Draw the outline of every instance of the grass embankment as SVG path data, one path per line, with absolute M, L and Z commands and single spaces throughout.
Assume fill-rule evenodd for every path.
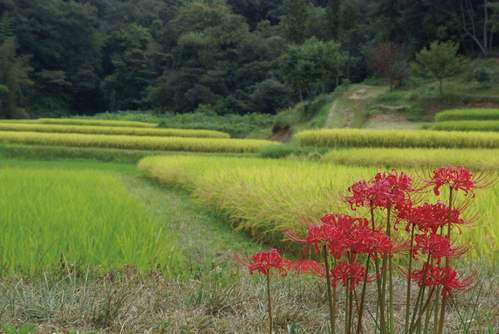
M 499 170 L 499 150 L 493 149 L 488 150 L 458 149 L 430 149 L 406 148 L 402 149 L 394 148 L 359 148 L 355 149 L 331 150 L 322 157 L 322 161 L 336 164 L 360 166 L 381 166 L 386 168 L 401 167 L 411 169 L 423 168 L 427 167 L 436 168 L 452 165 L 456 166 L 461 165 L 465 166 L 470 169 L 479 170 Z
M 21 159 L 45 161 L 49 160 L 72 159 L 87 160 L 131 164 L 135 164 L 143 158 L 148 156 L 157 155 L 187 154 L 208 155 L 235 156 L 241 156 L 252 155 L 252 153 L 211 153 L 189 152 L 174 152 L 164 151 L 142 150 L 113 149 L 103 148 L 68 147 L 62 146 L 47 146 L 33 145 L 3 144 L 0 143 L 0 158 L 9 159 Z
M 7 167 L 2 169 L 0 175 L 2 186 L 0 190 L 0 219 L 1 225 L 0 271 L 13 272 L 19 270 L 33 275 L 37 269 L 44 270 L 62 263 L 66 265 L 84 267 L 88 265 L 108 267 L 132 264 L 140 269 L 146 269 L 154 265 L 161 271 L 179 273 L 182 269 L 182 257 L 173 246 L 173 239 L 161 222 L 156 221 L 142 206 L 129 195 L 114 173 L 101 171 L 71 171 L 60 169 L 16 168 Z
M 322 129 L 320 130 L 311 130 L 298 133 L 295 137 L 296 142 L 301 146 L 340 147 L 356 147 L 411 148 L 487 148 L 493 149 L 499 148 L 499 134 L 494 133 L 472 132 L 443 132 L 427 131 L 375 130 L 341 129 Z
M 263 140 L 249 140 L 206 138 L 155 137 L 104 135 L 62 134 L 23 132 L 0 132 L 0 143 L 11 144 L 39 145 L 50 146 L 63 146 L 82 147 L 105 148 L 171 151 L 197 152 L 216 153 L 239 153 L 256 152 L 260 147 L 271 144 L 267 141 Z
M 373 177 L 376 171 L 374 167 L 352 167 L 296 161 L 277 161 L 273 160 L 208 157 L 179 156 L 166 158 L 158 157 L 149 157 L 140 161 L 138 168 L 143 174 L 166 185 L 190 191 L 197 202 L 203 205 L 216 208 L 233 221 L 237 228 L 246 230 L 254 236 L 279 245 L 283 236 L 278 232 L 280 228 L 302 228 L 304 218 L 316 221 L 325 214 L 339 209 L 331 198 L 330 193 L 340 196 L 346 193 L 346 189 L 356 180 Z M 498 261 L 499 249 L 499 226 L 493 222 L 499 220 L 499 211 L 496 205 L 499 201 L 499 185 L 493 188 L 481 191 L 475 203 L 480 213 L 487 217 L 486 223 L 479 228 L 465 232 L 465 236 L 476 246 L 475 252 L 478 256 Z M 436 199 L 429 193 L 432 202 Z M 342 212 L 349 212 L 343 207 Z
M 208 138 L 230 138 L 230 135 L 222 132 L 206 130 L 193 130 L 173 129 L 141 128 L 110 126 L 98 126 L 76 125 L 64 125 L 40 124 L 4 123 L 0 122 L 0 131 L 38 132 L 55 133 L 67 133 L 90 134 L 120 135 L 139 136 L 156 136 L 179 137 Z

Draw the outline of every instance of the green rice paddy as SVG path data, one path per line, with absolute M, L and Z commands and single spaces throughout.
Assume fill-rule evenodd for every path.
M 104 268 L 117 267 L 127 264 L 144 270 L 153 266 L 172 272 L 178 271 L 182 262 L 182 257 L 175 248 L 173 235 L 165 229 L 163 222 L 156 221 L 143 205 L 128 194 L 118 176 L 115 172 L 89 169 L 71 170 L 60 168 L 44 168 L 28 163 L 26 167 L 5 167 L 5 162 L 0 170 L 0 223 L 2 232 L 0 236 L 0 271 L 20 271 L 34 274 L 37 269 L 45 269 L 57 267 L 83 267 L 90 265 Z

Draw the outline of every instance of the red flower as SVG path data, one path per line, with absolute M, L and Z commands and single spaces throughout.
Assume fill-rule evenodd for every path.
M 416 244 L 413 249 L 413 257 L 415 260 L 420 250 L 422 254 L 431 254 L 432 258 L 437 260 L 437 265 L 440 265 L 442 258 L 458 257 L 464 254 L 469 250 L 469 246 L 461 246 L 454 248 L 450 245 L 450 240 L 447 236 L 443 237 L 434 233 L 428 234 L 420 234 L 415 236 L 415 240 Z
M 294 270 L 297 274 L 305 274 L 310 273 L 319 276 L 323 276 L 325 275 L 324 270 L 316 261 L 310 260 L 300 260 L 296 261 L 289 261 L 286 265 L 290 270 Z
M 433 171 L 433 176 L 423 172 L 422 178 L 427 187 L 433 187 L 433 191 L 437 196 L 440 194 L 439 189 L 442 186 L 447 186 L 450 188 L 457 190 L 463 190 L 466 195 L 471 192 L 473 198 L 475 195 L 472 189 L 479 189 L 491 186 L 498 180 L 493 178 L 493 174 L 482 173 L 478 175 L 473 174 L 462 166 L 461 165 L 457 168 L 451 165 L 449 168 L 442 168 Z
M 447 273 L 441 282 L 441 285 L 446 289 L 442 289 L 441 296 L 444 296 L 446 291 L 448 291 L 448 298 L 452 298 L 453 294 L 452 290 L 465 290 L 473 284 L 475 280 L 475 273 L 466 278 L 463 278 L 462 275 L 458 277 L 456 271 L 452 270 L 451 266 L 449 264 L 447 267 Z
M 292 241 L 306 245 L 303 252 L 305 253 L 308 248 L 312 245 L 314 246 L 316 251 L 320 252 L 320 246 L 327 245 L 331 242 L 341 240 L 341 233 L 335 226 L 327 224 L 317 225 L 310 227 L 307 231 L 307 235 L 305 238 L 301 239 L 295 235 L 292 231 L 284 231 L 283 233 L 286 237 Z
M 336 266 L 330 271 L 331 275 L 332 287 L 336 287 L 336 282 L 340 280 L 343 282 L 343 286 L 346 287 L 348 279 L 353 279 L 349 287 L 349 290 L 352 291 L 356 285 L 360 284 L 365 275 L 365 268 L 361 266 L 358 262 L 354 262 L 351 264 L 344 262 L 338 262 Z
M 453 290 L 463 290 L 470 286 L 474 282 L 475 276 L 474 274 L 468 277 L 463 279 L 462 275 L 458 277 L 456 272 L 448 265 L 445 267 L 440 267 L 424 262 L 422 270 L 415 270 L 412 274 L 408 274 L 401 271 L 401 275 L 417 283 L 420 288 L 423 284 L 426 286 L 440 285 L 444 287 L 440 296 L 444 296 L 447 291 L 449 292 L 448 297 L 451 298 L 453 294 Z M 422 282 L 424 277 L 424 283 Z
M 271 249 L 271 252 L 258 252 L 255 254 L 250 256 L 250 259 L 246 254 L 245 261 L 241 260 L 237 253 L 234 252 L 234 256 L 237 262 L 243 266 L 249 269 L 249 273 L 252 274 L 256 270 L 266 275 L 268 270 L 271 268 L 277 269 L 282 275 L 282 277 L 287 276 L 287 272 L 285 267 L 285 263 L 281 257 L 278 253 L 276 249 Z
M 416 207 L 406 206 L 399 211 L 397 215 L 398 219 L 405 219 L 408 223 L 405 228 L 407 232 L 409 232 L 411 224 L 416 224 L 416 225 L 420 231 L 427 232 L 431 231 L 436 234 L 438 227 L 449 225 L 448 224 L 449 209 L 443 202 L 439 201 L 435 204 L 430 204 L 426 203 L 421 206 Z M 464 221 L 460 216 L 462 208 L 456 208 L 451 211 L 451 226 L 459 226 L 464 225 L 466 226 L 471 225 L 471 221 Z
M 355 210 L 354 205 L 355 207 L 368 206 L 386 208 L 391 205 L 402 206 L 408 199 L 408 193 L 415 191 L 411 186 L 412 181 L 408 176 L 403 173 L 398 174 L 397 169 L 392 169 L 392 173 L 377 173 L 374 178 L 367 182 L 364 180 L 358 181 L 348 188 L 348 192 L 353 194 L 340 200 L 349 203 L 352 210 Z

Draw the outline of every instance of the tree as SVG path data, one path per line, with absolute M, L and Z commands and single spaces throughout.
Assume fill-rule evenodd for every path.
M 425 48 L 417 54 L 415 62 L 411 63 L 410 66 L 411 71 L 415 76 L 434 78 L 440 81 L 440 95 L 443 96 L 442 85 L 443 79 L 454 77 L 462 70 L 465 65 L 467 59 L 462 56 L 458 56 L 457 52 L 459 48 L 459 44 L 451 41 L 444 43 L 437 41 L 431 43 L 429 50 Z
M 16 43 L 15 38 L 9 36 L 0 47 L 0 115 L 4 118 L 30 118 L 20 106 L 22 103 L 23 94 L 25 89 L 30 83 L 28 76 L 32 69 L 28 65 L 30 58 L 29 56 L 16 56 Z
M 379 78 L 385 78 L 389 79 L 390 88 L 390 92 L 392 91 L 393 83 L 397 80 L 403 79 L 407 74 L 408 65 L 407 64 L 408 57 L 403 45 L 391 42 L 387 42 L 374 47 L 369 50 L 366 56 L 366 61 L 369 71 L 375 76 Z
M 289 42 L 296 44 L 302 44 L 306 40 L 307 36 L 309 12 L 307 4 L 305 0 L 286 0 L 283 5 L 283 10 L 286 15 L 281 18 L 281 26 L 284 38 Z
M 343 52 L 339 43 L 334 41 L 322 42 L 313 37 L 300 46 L 294 45 L 289 47 L 288 51 L 281 56 L 281 69 L 283 75 L 289 83 L 297 87 L 301 90 L 306 90 L 311 100 L 313 96 L 312 84 L 316 83 L 321 84 L 324 89 L 327 78 L 341 75 L 347 58 L 347 53 Z

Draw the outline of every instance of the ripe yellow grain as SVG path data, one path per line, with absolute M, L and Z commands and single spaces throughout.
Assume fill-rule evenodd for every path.
M 201 130 L 168 129 L 158 128 L 138 128 L 128 127 L 106 126 L 67 125 L 37 124 L 30 123 L 26 124 L 18 123 L 4 123 L 0 122 L 0 131 L 40 132 L 55 133 L 68 133 L 91 134 L 120 135 L 143 136 L 163 136 L 209 138 L 230 138 L 230 135 L 219 131 Z
M 137 136 L 101 135 L 67 134 L 42 133 L 30 132 L 0 132 L 0 142 L 8 144 L 42 145 L 51 146 L 63 146 L 86 147 L 128 149 L 145 150 L 180 151 L 191 152 L 222 153 L 243 153 L 256 152 L 260 147 L 271 144 L 278 144 L 262 140 L 227 139 L 207 138 L 196 138 Z

